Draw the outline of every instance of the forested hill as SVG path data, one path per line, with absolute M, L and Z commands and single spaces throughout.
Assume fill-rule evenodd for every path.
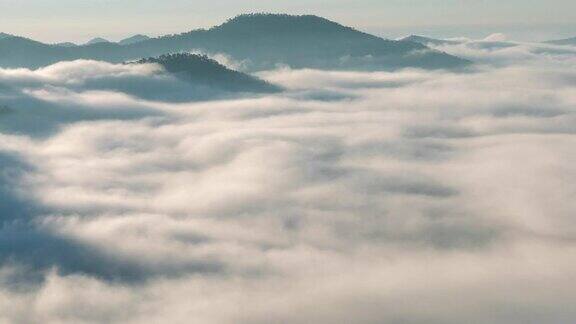
M 168 72 L 174 75 L 184 81 L 191 82 L 198 85 L 203 85 L 227 91 L 242 92 L 276 92 L 282 89 L 265 81 L 241 72 L 236 71 L 229 69 L 204 55 L 184 54 L 169 54 L 154 58 L 148 58 L 139 60 L 134 64 L 159 64 Z
M 406 67 L 415 67 L 431 69 L 444 68 L 456 68 L 468 65 L 470 62 L 448 54 L 432 50 L 424 45 L 415 42 L 386 40 L 339 24 L 320 17 L 308 15 L 300 16 L 268 14 L 240 15 L 208 30 L 196 30 L 177 35 L 172 35 L 145 40 L 133 44 L 123 45 L 115 43 L 100 43 L 74 47 L 65 47 L 49 45 L 22 38 L 10 38 L 0 39 L 0 67 L 40 67 L 64 60 L 83 59 L 92 59 L 113 62 L 120 62 L 178 52 L 201 51 L 208 53 L 222 53 L 244 63 L 250 70 L 263 70 L 285 65 L 295 68 L 388 70 Z

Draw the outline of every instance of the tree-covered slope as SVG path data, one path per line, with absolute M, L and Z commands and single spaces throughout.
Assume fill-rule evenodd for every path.
M 384 70 L 406 67 L 435 68 L 455 68 L 465 66 L 471 62 L 444 53 L 432 50 L 424 45 L 415 42 L 386 40 L 339 24 L 320 17 L 308 15 L 300 16 L 263 14 L 238 16 L 219 26 L 206 30 L 196 30 L 186 33 L 155 38 L 124 46 L 113 43 L 103 43 L 67 48 L 52 46 L 24 39 L 17 42 L 11 38 L 0 40 L 0 66 L 21 67 L 39 67 L 63 60 L 78 59 L 93 59 L 114 62 L 120 62 L 165 54 L 192 51 L 202 51 L 210 53 L 224 53 L 239 61 L 243 61 L 247 67 L 253 70 L 270 69 L 282 64 L 297 68 L 342 69 L 370 69 Z
M 168 72 L 174 75 L 180 79 L 198 85 L 202 85 L 226 91 L 243 92 L 273 92 L 280 91 L 280 88 L 265 81 L 244 73 L 232 70 L 211 59 L 204 55 L 186 54 L 169 54 L 154 58 L 148 58 L 139 60 L 134 64 L 159 64 Z

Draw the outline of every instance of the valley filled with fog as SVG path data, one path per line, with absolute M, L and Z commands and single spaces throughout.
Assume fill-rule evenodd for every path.
M 393 70 L 292 68 L 286 65 L 250 71 L 250 59 L 238 61 L 224 53 L 210 53 L 214 70 L 256 85 L 247 89 L 213 83 L 192 83 L 184 73 L 172 73 L 157 60 L 128 64 L 88 59 L 64 61 L 33 69 L 22 67 L 0 68 L 0 322 L 11 323 L 512 323 L 567 323 L 576 317 L 572 282 L 576 268 L 576 69 L 576 46 L 545 43 L 520 43 L 495 35 L 485 40 L 462 39 L 426 45 L 475 64 L 457 70 L 408 67 Z

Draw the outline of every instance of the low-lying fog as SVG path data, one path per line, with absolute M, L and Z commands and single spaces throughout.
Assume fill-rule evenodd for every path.
M 371 73 L 281 69 L 259 73 L 260 77 L 285 89 L 281 94 L 202 97 L 154 65 L 120 65 L 91 61 L 64 62 L 35 71 L 0 69 L 0 323 L 367 323 L 567 323 L 576 317 L 574 279 L 576 266 L 576 48 L 508 42 L 500 39 L 441 46 L 443 51 L 479 62 L 467 72 L 409 70 Z

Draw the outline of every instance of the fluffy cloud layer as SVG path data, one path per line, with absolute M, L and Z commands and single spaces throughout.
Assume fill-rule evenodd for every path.
M 486 64 L 493 66 L 502 67 L 513 65 L 529 65 L 533 64 L 539 66 L 543 64 L 553 65 L 557 67 L 562 65 L 568 68 L 572 67 L 576 62 L 576 47 L 572 46 L 566 46 L 541 43 L 529 43 L 512 41 L 507 39 L 506 35 L 500 34 L 493 34 L 482 40 L 458 39 L 452 40 L 454 44 L 435 45 L 431 44 L 435 48 L 446 52 L 473 60 L 474 62 Z
M 17 323 L 272 323 L 567 323 L 574 320 L 572 278 L 576 270 L 575 222 L 576 168 L 572 162 L 576 153 L 576 72 L 565 67 L 576 55 L 546 51 L 514 56 L 502 49 L 455 45 L 448 50 L 466 50 L 488 63 L 466 73 L 431 72 L 416 70 L 371 73 L 277 70 L 259 75 L 288 89 L 279 95 L 206 101 L 175 100 L 140 96 L 126 89 L 126 84 L 168 85 L 176 83 L 152 66 L 119 66 L 96 62 L 63 63 L 41 70 L 0 70 L 0 99 L 8 102 L 7 111 L 0 113 L 1 213 L 0 322 Z M 51 132 L 36 133 L 25 109 L 33 109 L 37 121 L 50 120 Z

